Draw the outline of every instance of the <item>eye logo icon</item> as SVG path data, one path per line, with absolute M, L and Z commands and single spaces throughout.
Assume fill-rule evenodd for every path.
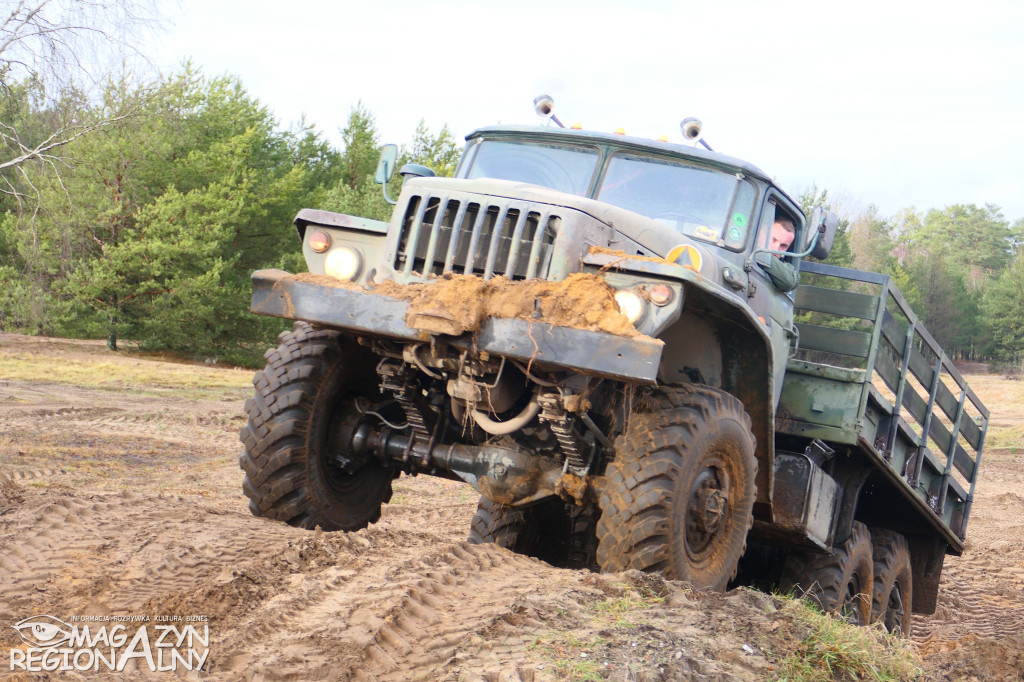
M 13 628 L 18 631 L 23 640 L 31 646 L 38 648 L 47 648 L 56 646 L 67 641 L 71 638 L 71 626 L 52 616 L 43 615 L 29 617 L 17 623 Z

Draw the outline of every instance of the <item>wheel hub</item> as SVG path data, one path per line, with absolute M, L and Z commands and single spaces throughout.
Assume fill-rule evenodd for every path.
M 705 469 L 698 477 L 690 493 L 687 508 L 686 538 L 689 549 L 694 552 L 700 552 L 706 549 L 721 529 L 727 513 L 728 495 L 715 471 L 711 469 Z
M 904 617 L 904 606 L 902 600 L 901 591 L 897 582 L 893 587 L 888 602 L 884 623 L 888 631 L 893 632 L 901 630 Z
M 846 622 L 855 626 L 860 626 L 868 624 L 862 621 L 862 600 L 867 597 L 862 593 L 860 576 L 856 574 L 851 576 L 846 588 L 846 594 L 841 607 L 841 614 Z
M 711 533 L 716 531 L 725 513 L 725 498 L 721 491 L 716 489 L 705 489 L 698 492 L 697 522 L 699 527 L 706 532 Z
M 341 410 L 330 428 L 327 438 L 327 451 L 330 455 L 330 463 L 348 474 L 353 474 L 365 464 L 370 458 L 370 453 L 365 440 L 368 430 L 368 424 L 361 414 L 354 409 Z

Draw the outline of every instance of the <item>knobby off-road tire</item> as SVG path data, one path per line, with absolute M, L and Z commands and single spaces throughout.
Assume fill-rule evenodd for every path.
M 888 632 L 909 636 L 911 629 L 912 601 L 912 567 L 908 543 L 901 534 L 885 529 L 872 529 L 873 561 L 872 622 L 881 621 Z
M 873 568 L 871 535 L 864 523 L 854 522 L 851 536 L 842 546 L 834 548 L 832 556 L 821 552 L 790 554 L 786 559 L 780 586 L 783 591 L 807 598 L 825 612 L 841 615 L 850 624 L 863 626 L 871 622 L 871 596 L 873 588 Z
M 528 554 L 530 548 L 535 544 L 535 536 L 530 532 L 535 524 L 528 517 L 526 509 L 507 507 L 482 496 L 479 500 L 477 510 L 471 522 L 470 531 L 467 541 L 471 544 L 483 544 L 492 543 L 518 553 Z
M 596 569 L 596 541 L 595 528 L 598 511 L 594 506 L 582 507 L 566 504 L 556 497 L 525 508 L 513 508 L 498 504 L 482 496 L 478 503 L 478 509 L 472 521 L 468 540 L 470 544 L 493 543 L 517 553 L 534 557 L 560 568 L 585 569 Z
M 268 364 L 254 376 L 255 395 L 245 403 L 248 422 L 239 435 L 245 449 L 239 461 L 245 475 L 243 490 L 250 499 L 249 510 L 255 515 L 284 521 L 293 526 L 312 529 L 319 525 L 323 530 L 358 530 L 379 519 L 382 504 L 391 498 L 393 471 L 371 458 L 349 474 L 330 457 L 332 436 L 345 421 L 358 421 L 360 415 L 355 410 L 354 397 L 376 395 L 374 364 L 363 349 L 333 330 L 315 330 L 308 324 L 299 322 L 293 330 L 280 334 L 278 347 L 264 354 Z
M 686 580 L 703 589 L 723 590 L 735 575 L 752 521 L 757 463 L 750 419 L 739 400 L 722 391 L 699 385 L 662 390 L 632 413 L 627 433 L 617 441 L 615 457 L 606 470 L 606 483 L 600 498 L 601 516 L 597 525 L 598 563 L 605 573 L 633 569 L 659 572 L 671 579 Z

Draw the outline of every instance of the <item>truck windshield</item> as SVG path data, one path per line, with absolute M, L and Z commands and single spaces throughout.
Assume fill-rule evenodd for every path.
M 657 220 L 693 237 L 712 242 L 722 241 L 729 248 L 742 248 L 751 216 L 755 192 L 753 185 L 735 174 L 680 161 L 635 154 L 620 153 L 611 157 L 596 198 Z
M 621 151 L 610 155 L 594 198 L 651 218 L 690 236 L 738 250 L 744 248 L 753 211 L 756 192 L 754 185 L 737 174 L 687 161 L 630 152 Z M 599 149 L 590 146 L 519 141 L 483 140 L 473 148 L 459 175 L 468 179 L 491 178 L 529 183 L 580 196 L 588 196 L 600 159 Z
M 575 146 L 487 140 L 477 145 L 465 177 L 469 179 L 492 178 L 529 183 L 580 196 L 587 196 L 600 158 L 597 148 Z

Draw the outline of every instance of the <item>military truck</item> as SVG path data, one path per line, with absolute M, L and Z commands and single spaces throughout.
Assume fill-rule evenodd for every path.
M 651 571 L 719 591 L 737 580 L 800 592 L 858 625 L 881 619 L 890 630 L 908 632 L 911 612 L 933 613 L 944 556 L 962 553 L 989 414 L 887 276 L 810 262 L 828 257 L 839 219 L 819 207 L 808 215 L 759 167 L 711 150 L 689 119 L 681 143 L 560 127 L 500 125 L 472 132 L 454 178 L 439 178 L 423 166 L 403 166 L 404 183 L 389 222 L 311 209 L 300 210 L 294 222 L 310 272 L 255 271 L 252 312 L 295 320 L 255 377 L 240 461 L 252 513 L 309 529 L 353 531 L 378 520 L 397 476 L 424 474 L 465 481 L 482 493 L 468 541 L 491 542 L 562 566 Z M 630 324 L 627 333 L 550 317 L 550 311 L 588 305 L 559 286 L 584 280 Z M 461 313 L 498 287 L 526 292 L 526 313 L 485 310 L 476 326 L 459 323 Z M 395 171 L 395 147 L 383 151 L 376 179 L 385 185 Z M 773 225 L 793 226 L 789 248 L 771 250 Z

